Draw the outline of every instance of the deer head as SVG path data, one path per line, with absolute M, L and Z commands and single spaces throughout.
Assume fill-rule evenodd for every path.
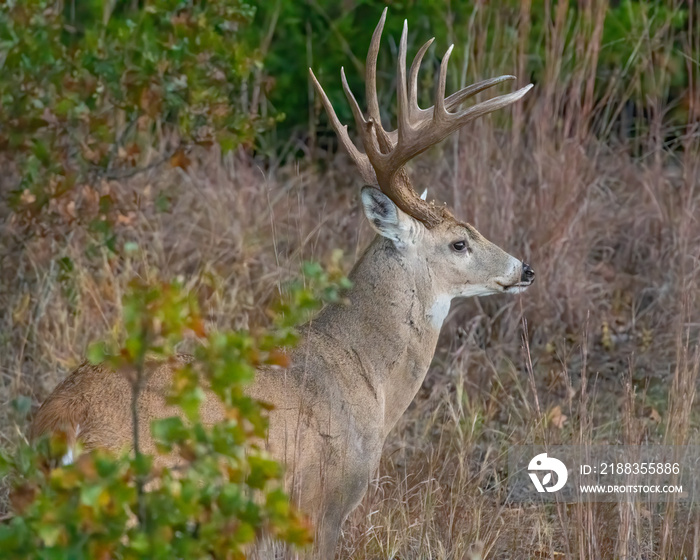
M 421 61 L 434 39 L 427 41 L 419 50 L 406 77 L 407 25 L 405 21 L 399 47 L 397 73 L 397 130 L 386 131 L 381 123 L 376 86 L 377 55 L 387 12 L 386 8 L 373 34 L 366 62 L 366 80 L 367 117 L 361 111 L 341 68 L 341 79 L 365 152 L 360 152 L 351 140 L 346 125 L 341 124 L 325 92 L 310 68 L 311 78 L 341 143 L 357 166 L 364 182 L 373 186 L 362 188 L 362 199 L 365 213 L 373 228 L 381 235 L 393 241 L 398 250 L 415 253 L 417 257 L 426 259 L 448 308 L 450 298 L 521 291 L 534 282 L 534 271 L 487 240 L 470 225 L 456 219 L 445 206 L 429 202 L 417 194 L 404 167 L 408 161 L 475 119 L 519 100 L 532 88 L 532 83 L 512 93 L 495 97 L 461 110 L 457 110 L 463 102 L 486 89 L 516 78 L 508 75 L 482 81 L 445 97 L 447 66 L 453 46 L 449 48 L 442 60 L 434 106 L 422 110 L 417 103 L 417 79 Z

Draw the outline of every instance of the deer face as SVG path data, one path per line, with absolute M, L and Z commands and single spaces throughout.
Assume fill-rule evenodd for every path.
M 483 237 L 473 226 L 450 219 L 430 228 L 403 212 L 385 195 L 377 189 L 367 187 L 362 190 L 363 207 L 372 227 L 381 235 L 393 241 L 395 246 L 416 261 L 416 268 L 426 266 L 437 298 L 445 303 L 456 297 L 480 296 L 501 293 L 518 293 L 532 284 L 535 276 L 532 269 Z
M 517 293 L 527 288 L 534 280 L 534 272 L 531 268 L 486 239 L 470 224 L 446 221 L 432 229 L 426 229 L 425 242 L 421 252 L 427 251 L 426 257 L 441 278 L 438 282 L 444 284 L 444 289 L 455 297 L 480 296 L 501 293 Z
M 312 72 L 311 78 L 341 143 L 357 166 L 363 181 L 380 189 L 364 188 L 362 194 L 365 211 L 374 229 L 381 235 L 391 240 L 400 251 L 415 259 L 415 270 L 423 270 L 425 283 L 435 302 L 430 313 L 436 325 L 446 316 L 451 298 L 522 291 L 534 281 L 534 273 L 532 269 L 483 238 L 474 228 L 455 219 L 445 207 L 430 204 L 415 192 L 405 168 L 406 163 L 475 119 L 518 101 L 532 88 L 532 83 L 512 93 L 491 98 L 464 108 L 464 102 L 482 91 L 515 78 L 508 75 L 482 81 L 464 88 L 446 97 L 447 66 L 453 47 L 448 48 L 441 62 L 434 106 L 423 110 L 418 104 L 418 75 L 422 60 L 433 40 L 426 42 L 418 51 L 408 71 L 406 66 L 408 27 L 405 21 L 398 51 L 396 82 L 397 98 L 397 129 L 389 131 L 383 128 L 377 93 L 377 58 L 386 15 L 386 8 L 372 37 L 366 63 L 366 83 L 367 115 L 363 113 L 341 68 L 341 79 L 364 149 L 364 154 L 353 144 L 346 127 L 339 120 L 328 97 Z

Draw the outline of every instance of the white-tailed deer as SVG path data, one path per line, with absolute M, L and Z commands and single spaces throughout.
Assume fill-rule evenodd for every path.
M 415 193 L 403 164 L 476 118 L 519 100 L 532 86 L 458 110 L 463 101 L 492 86 L 514 78 L 510 75 L 479 82 L 445 98 L 448 50 L 441 63 L 435 106 L 421 110 L 417 104 L 417 77 L 420 63 L 432 40 L 420 47 L 406 79 L 407 28 L 405 23 L 399 49 L 397 79 L 398 129 L 389 133 L 381 125 L 376 89 L 376 63 L 386 9 L 372 37 L 366 67 L 367 118 L 363 115 L 341 71 L 343 84 L 366 154 L 354 146 L 313 73 L 311 77 L 340 141 L 356 163 L 367 186 L 360 193 L 365 214 L 377 234 L 349 275 L 353 285 L 346 294 L 349 304 L 328 304 L 314 320 L 302 327 L 303 342 L 290 352 L 291 366 L 284 372 L 261 368 L 250 390 L 252 396 L 275 405 L 270 414 L 269 451 L 286 465 L 286 482 L 295 502 L 313 518 L 317 531 L 315 554 L 323 560 L 332 559 L 343 521 L 362 499 L 379 463 L 385 439 L 416 394 L 431 364 L 440 330 L 453 298 L 519 292 L 534 282 L 534 270 L 483 238 L 473 227 L 454 218 L 444 206 L 428 203 Z M 85 364 L 66 378 L 40 408 L 33 425 L 33 435 L 60 430 L 81 441 L 85 450 L 98 447 L 120 450 L 132 446 L 131 385 L 124 376 Z M 177 413 L 163 400 L 173 372 L 168 364 L 153 364 L 139 402 L 142 450 L 154 451 L 148 427 L 152 419 Z M 203 419 L 213 422 L 222 416 L 216 399 L 211 397 L 203 407 Z

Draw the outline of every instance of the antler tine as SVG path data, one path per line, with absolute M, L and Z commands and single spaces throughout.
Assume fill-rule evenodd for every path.
M 376 123 L 372 118 L 366 119 L 363 114 L 356 99 L 349 86 L 344 72 L 344 68 L 341 67 L 341 79 L 344 92 L 349 103 L 364 147 L 367 155 L 366 156 L 373 166 L 376 174 L 376 162 L 372 162 L 372 154 L 381 154 L 377 139 L 377 135 L 378 131 L 384 132 L 380 123 Z
M 369 184 L 378 185 L 375 171 L 367 155 L 361 153 L 350 139 L 347 129 L 347 125 L 343 125 L 339 120 L 330 101 L 322 87 L 316 78 L 311 68 L 309 68 L 310 75 L 313 84 L 317 92 L 320 97 L 331 123 L 337 135 L 340 142 L 347 151 L 351 158 L 357 166 L 364 181 Z
M 511 75 L 504 75 L 499 77 L 488 79 L 468 86 L 450 95 L 445 101 L 445 106 L 448 111 L 452 111 L 467 99 L 487 89 L 504 82 L 517 79 L 516 77 Z
M 533 86 L 533 84 L 529 84 L 512 93 L 495 97 L 485 101 L 466 109 L 462 113 L 455 115 L 449 115 L 455 121 L 450 130 L 443 138 L 448 135 L 453 131 L 461 127 L 465 124 L 482 116 L 512 104 L 522 98 Z
M 397 66 L 397 118 L 398 144 L 403 143 L 412 130 L 411 121 L 411 112 L 412 106 L 409 105 L 406 77 L 406 63 L 407 35 L 408 27 L 407 20 L 404 20 L 404 24 L 399 47 Z
M 433 120 L 436 124 L 444 121 L 448 114 L 445 108 L 445 94 L 446 86 L 447 68 L 450 56 L 453 49 L 454 45 L 451 45 L 446 52 L 441 62 L 439 78 L 433 114 Z
M 366 99 L 368 107 L 368 116 L 379 126 L 381 126 L 381 120 L 378 102 L 376 83 L 377 61 L 384 25 L 388 8 L 386 6 L 373 33 L 366 61 L 365 75 L 366 91 Z
M 341 67 L 341 80 L 343 89 L 351 109 L 356 124 L 361 134 L 363 134 L 369 121 L 366 120 L 358 103 L 348 84 L 346 76 L 344 71 L 344 67 Z
M 418 106 L 417 93 L 417 80 L 420 66 L 425 54 L 434 41 L 434 38 L 430 38 L 419 50 L 415 57 L 410 69 L 409 78 L 409 108 L 412 113 L 412 116 L 416 117 L 425 111 Z

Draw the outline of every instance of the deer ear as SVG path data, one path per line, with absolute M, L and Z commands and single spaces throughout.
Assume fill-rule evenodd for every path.
M 373 229 L 379 234 L 393 241 L 398 246 L 402 246 L 408 243 L 413 234 L 412 218 L 403 212 L 381 191 L 373 187 L 365 186 L 360 193 L 365 213 Z

